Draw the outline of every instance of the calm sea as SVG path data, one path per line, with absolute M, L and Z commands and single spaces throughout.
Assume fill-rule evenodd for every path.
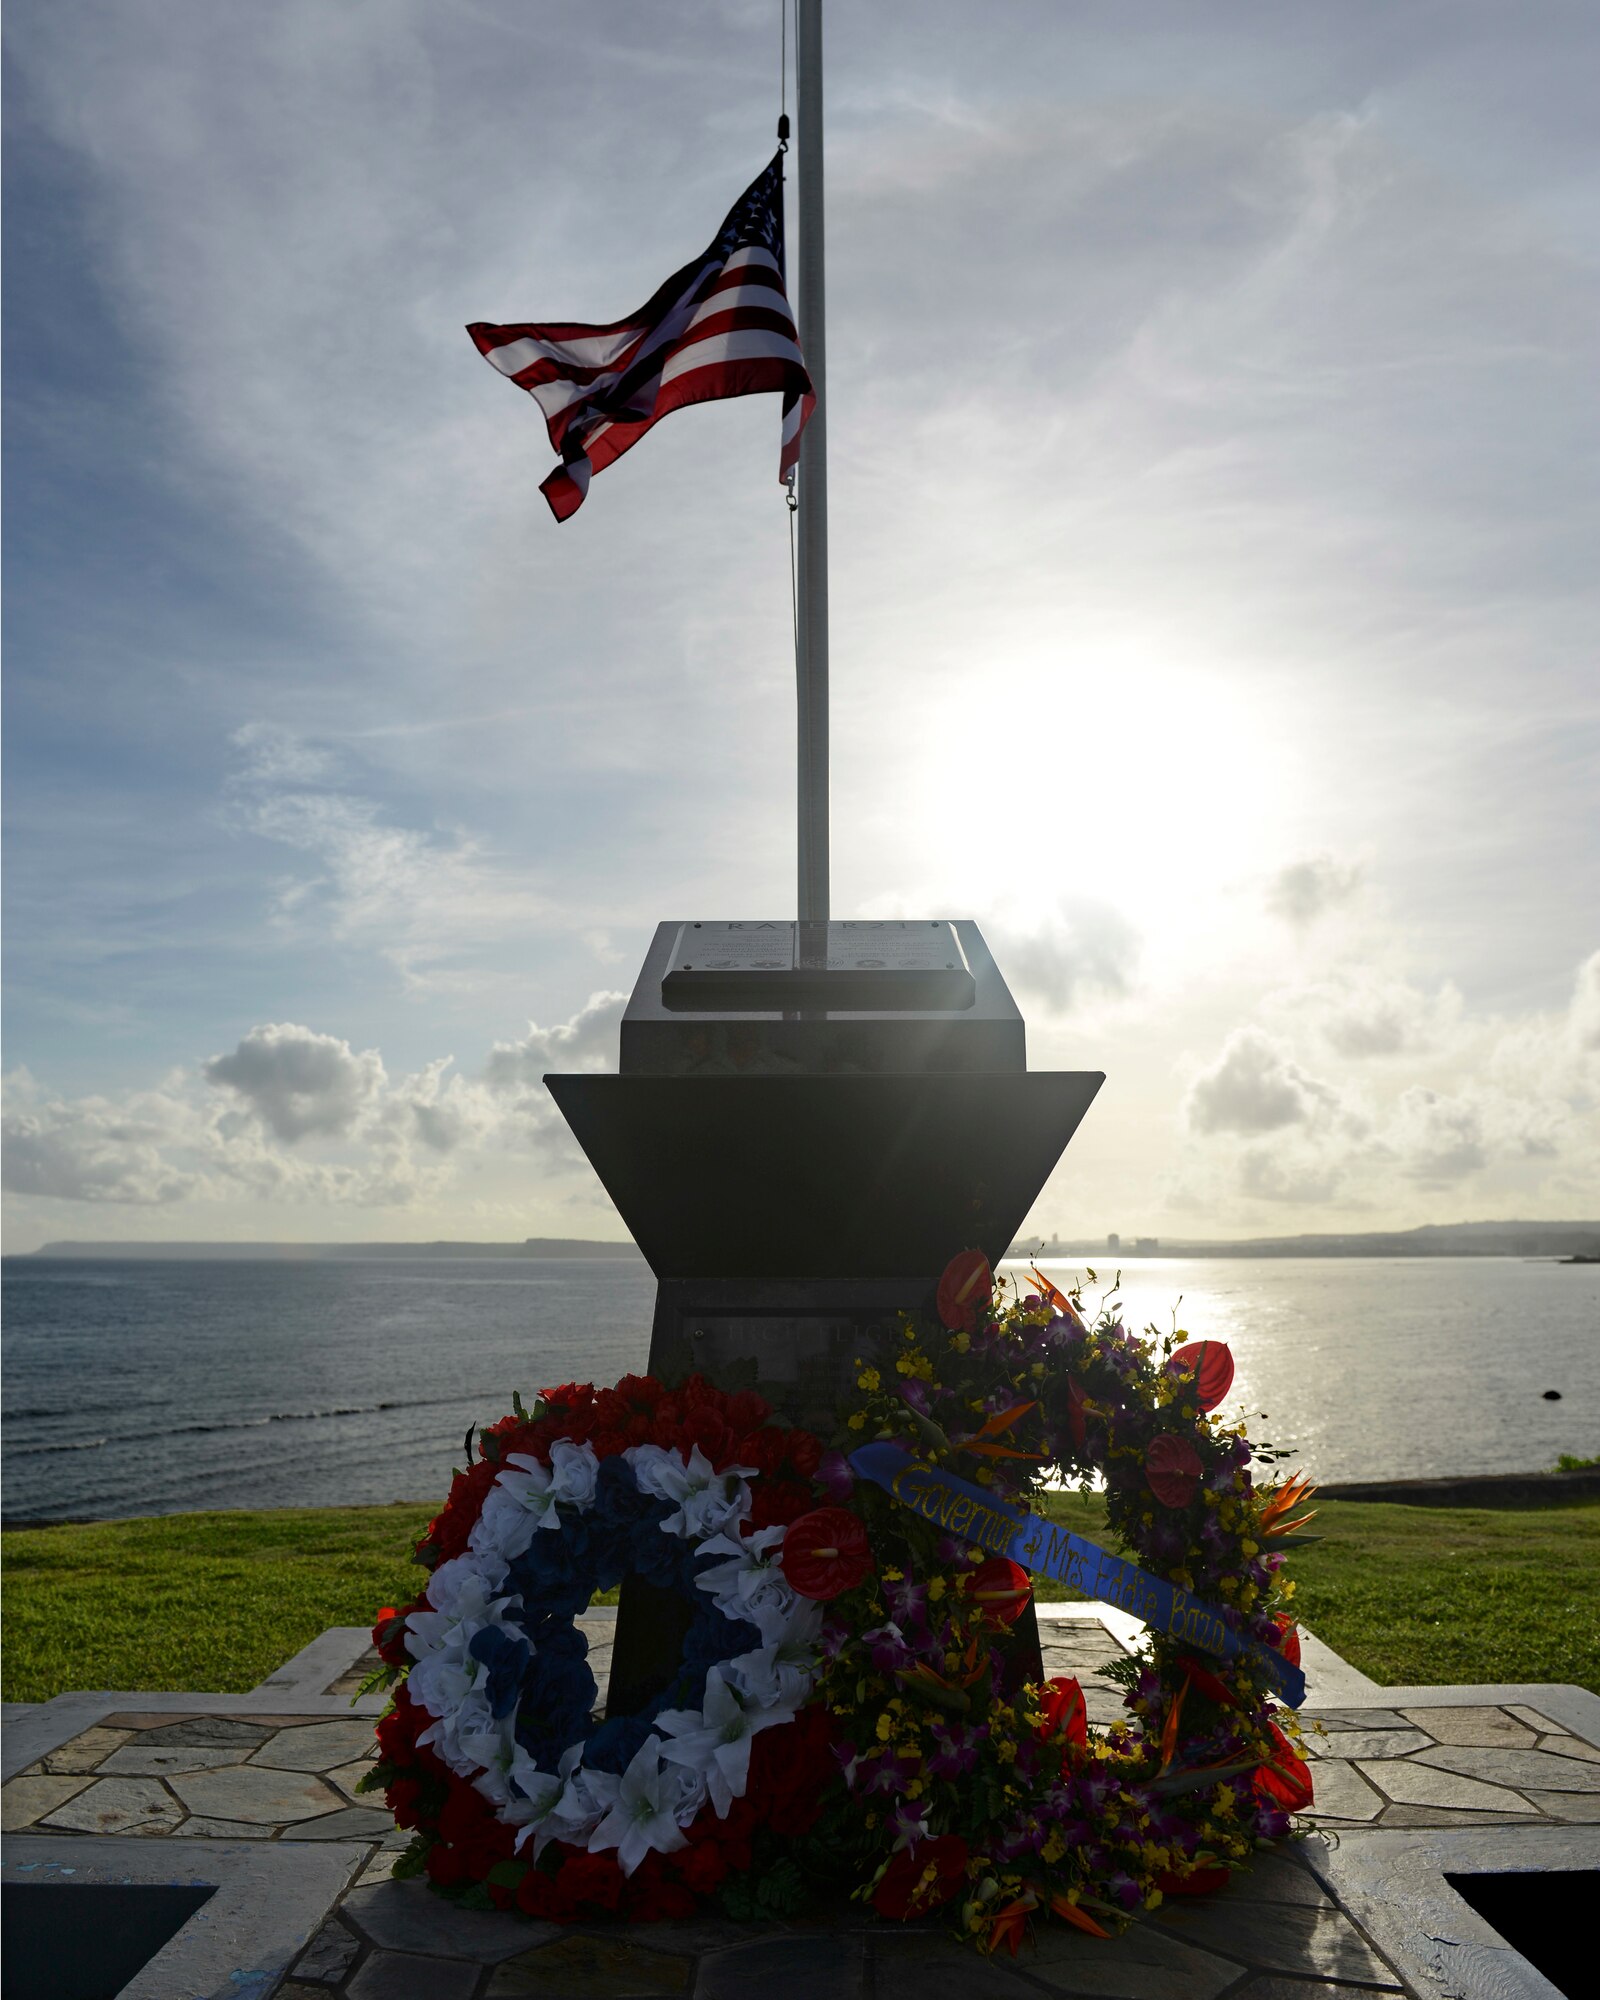
M 442 1495 L 469 1423 L 494 1418 L 544 1384 L 575 1377 L 605 1382 L 645 1362 L 654 1283 L 642 1261 L 89 1262 L 24 1258 L 4 1262 L 6 1518 L 109 1517 L 195 1509 L 429 1500 Z M 1559 1453 L 1600 1454 L 1600 1268 L 1479 1258 L 1397 1260 L 1127 1260 L 1122 1271 L 1125 1316 L 1229 1341 L 1239 1364 L 1234 1394 L 1252 1417 L 1252 1436 L 1296 1449 L 1306 1470 L 1326 1481 L 1533 1470 L 1553 1465 Z M 1058 1284 L 1075 1268 L 1050 1264 Z

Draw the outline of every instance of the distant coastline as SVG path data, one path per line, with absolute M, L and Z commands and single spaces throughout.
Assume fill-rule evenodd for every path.
M 600 1259 L 639 1259 L 641 1254 L 631 1240 L 532 1238 L 510 1243 L 438 1240 L 423 1242 L 341 1243 L 224 1241 L 116 1242 L 65 1240 L 51 1242 L 23 1255 L 43 1259 L 78 1260 L 247 1261 L 284 1261 L 412 1260 L 434 1258 L 514 1259 L 529 1258 Z
M 1071 1239 L 1020 1237 L 1010 1247 L 1011 1258 L 1062 1259 L 1104 1265 L 1135 1258 L 1303 1258 L 1485 1256 L 1564 1259 L 1600 1255 L 1600 1222 L 1499 1221 L 1423 1226 L 1405 1231 L 1344 1232 L 1218 1241 L 1167 1238 Z M 60 1240 L 19 1255 L 58 1260 L 314 1261 L 450 1259 L 638 1259 L 641 1254 L 631 1240 L 528 1238 L 516 1243 L 452 1241 L 361 1243 L 259 1242 L 116 1242 Z
M 1064 1240 L 1023 1236 L 1015 1241 L 1010 1254 L 1017 1258 L 1088 1260 L 1103 1264 L 1131 1258 L 1289 1258 L 1489 1256 L 1546 1259 L 1588 1258 L 1600 1253 L 1600 1221 L 1561 1222 L 1512 1220 L 1422 1226 L 1404 1231 L 1336 1232 L 1224 1241 L 1139 1237 Z

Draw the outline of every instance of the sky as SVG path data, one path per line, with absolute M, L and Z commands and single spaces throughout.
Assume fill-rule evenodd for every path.
M 1600 18 L 1586 0 L 1265 0 L 835 4 L 826 24 L 834 915 L 975 917 L 1027 1017 L 1031 1067 L 1104 1070 L 1108 1081 L 1028 1221 L 1037 1234 L 1219 1237 L 1600 1213 L 1600 585 L 1600 191 L 1592 113 Z M 6 19 L 5 1247 L 69 1238 L 322 1240 L 619 1236 L 621 1225 L 538 1081 L 548 1069 L 615 1067 L 618 1018 L 657 920 L 793 915 L 794 689 L 776 396 L 692 408 L 663 422 L 558 527 L 536 489 L 554 461 L 535 407 L 472 351 L 466 321 L 621 318 L 702 245 L 771 153 L 779 90 L 779 0 L 271 0 L 12 0 Z

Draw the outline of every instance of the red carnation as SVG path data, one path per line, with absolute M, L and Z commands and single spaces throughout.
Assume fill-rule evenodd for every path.
M 875 1567 L 864 1526 L 856 1515 L 842 1508 L 826 1507 L 805 1514 L 789 1527 L 780 1556 L 780 1566 L 791 1587 L 801 1596 L 824 1602 L 858 1585 Z
M 1022 1614 L 1031 1596 L 1031 1585 L 1027 1571 L 1006 1557 L 996 1556 L 986 1560 L 965 1578 L 963 1588 L 968 1598 L 979 1606 L 985 1616 L 1007 1626 L 1013 1624 Z
M 939 1281 L 936 1303 L 939 1321 L 947 1330 L 972 1332 L 976 1326 L 978 1315 L 989 1303 L 993 1287 L 992 1273 L 986 1258 L 981 1250 L 970 1250 L 957 1254 L 946 1267 Z
M 766 1527 L 781 1525 L 787 1527 L 799 1522 L 813 1506 L 816 1495 L 810 1483 L 779 1479 L 765 1479 L 753 1487 L 752 1507 L 748 1525 L 751 1531 Z
M 589 1904 L 608 1911 L 616 1909 L 622 1894 L 623 1878 L 614 1856 L 606 1854 L 582 1852 L 573 1854 L 560 1871 L 560 1886 L 564 1896 L 571 1905 Z
M 1161 1433 L 1152 1439 L 1145 1453 L 1146 1482 L 1162 1505 L 1174 1509 L 1186 1507 L 1193 1499 L 1204 1470 L 1199 1454 L 1188 1440 L 1170 1433 Z
M 799 1478 L 809 1480 L 813 1478 L 821 1461 L 823 1450 L 821 1440 L 805 1429 L 792 1429 L 787 1434 L 787 1463 Z
M 1278 1648 L 1282 1656 L 1293 1665 L 1300 1665 L 1302 1656 L 1299 1632 L 1294 1621 L 1285 1614 L 1276 1614 L 1274 1619 L 1279 1631 Z
M 772 1405 L 754 1390 L 742 1389 L 732 1394 L 727 1401 L 727 1421 L 735 1431 L 742 1434 L 754 1430 L 767 1423 L 772 1413 Z
M 898 1921 L 919 1917 L 944 1904 L 957 1894 L 966 1876 L 968 1848 L 959 1836 L 948 1835 L 927 1839 L 900 1850 L 893 1857 L 872 1895 L 873 1905 L 882 1916 Z
M 788 1449 L 788 1435 L 776 1426 L 767 1423 L 741 1437 L 738 1449 L 739 1462 L 749 1465 L 765 1478 L 774 1477 L 784 1462 Z

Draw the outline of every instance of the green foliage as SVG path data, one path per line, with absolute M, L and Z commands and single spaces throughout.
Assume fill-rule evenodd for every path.
M 1566 1453 L 1561 1453 L 1558 1458 L 1555 1471 L 1566 1472 L 1600 1468 L 1600 1456 L 1584 1457 Z
M 811 1892 L 805 1876 L 793 1857 L 782 1855 L 764 1866 L 758 1865 L 747 1873 L 730 1875 L 721 1886 L 720 1899 L 723 1909 L 733 1920 L 746 1922 L 770 1919 L 787 1919 L 802 1915 L 811 1905 Z

